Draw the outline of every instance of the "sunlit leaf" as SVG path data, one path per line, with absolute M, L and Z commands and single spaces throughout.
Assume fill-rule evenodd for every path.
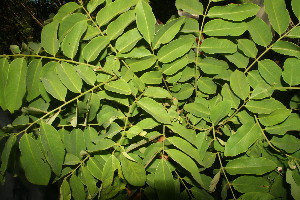
M 256 47 L 255 43 L 248 39 L 239 39 L 238 42 L 238 48 L 242 51 L 243 51 L 244 54 L 249 57 L 254 58 L 256 57 L 258 50 Z
M 300 60 L 295 58 L 288 58 L 284 63 L 284 69 L 282 73 L 282 77 L 285 82 L 292 86 L 294 86 L 300 84 Z
M 249 101 L 246 105 L 246 108 L 250 111 L 254 113 L 263 114 L 268 114 L 276 110 L 281 108 L 285 108 L 285 107 L 281 102 L 276 100 L 272 98 L 270 99 L 257 100 L 253 100 Z
M 175 19 L 167 22 L 163 27 L 161 27 L 155 35 L 153 39 L 152 44 L 153 48 L 156 49 L 162 44 L 165 44 L 171 41 L 176 35 L 179 31 L 185 19 L 183 18 L 178 18 L 180 19 Z
M 240 23 L 226 21 L 221 19 L 217 19 L 209 21 L 205 24 L 203 32 L 207 35 L 212 36 L 237 36 L 241 35 L 247 30 L 247 26 L 245 22 L 238 22 Z
M 268 18 L 271 24 L 273 29 L 280 35 L 285 32 L 289 24 L 290 18 L 288 11 L 286 8 L 285 1 L 283 0 L 275 0 L 277 1 L 271 0 L 265 0 L 264 3 L 264 7 L 266 12 L 268 16 Z
M 145 40 L 146 40 L 150 45 L 152 41 L 154 36 L 155 30 L 155 26 L 156 20 L 151 8 L 145 1 L 141 0 L 137 3 L 135 10 L 136 14 L 136 21 L 137 27 L 140 32 Z
M 126 11 L 127 10 L 132 6 L 136 4 L 138 0 L 118 0 L 108 4 L 97 13 L 96 20 L 98 24 L 100 27 L 106 24 L 116 16 L 121 13 Z
M 223 39 L 215 38 L 212 37 L 210 38 L 205 39 L 200 47 L 200 49 L 209 54 L 224 53 L 233 53 L 237 51 L 237 47 L 234 43 L 227 39 Z
M 72 196 L 74 200 L 79 200 L 86 199 L 86 195 L 84 190 L 84 186 L 81 181 L 76 175 L 72 175 L 70 179 L 70 187 Z
M 174 40 L 168 44 L 161 47 L 157 54 L 158 59 L 160 62 L 167 63 L 172 61 L 182 56 L 190 50 L 195 40 L 194 36 L 188 35 L 175 40 Z
M 181 9 L 191 14 L 198 15 L 202 15 L 203 11 L 203 7 L 202 3 L 196 0 L 188 0 L 190 1 L 182 0 L 176 0 L 175 5 L 177 9 Z
M 300 140 L 294 136 L 293 135 L 289 135 L 287 134 L 282 137 L 278 137 L 274 136 L 270 141 L 273 145 L 287 152 L 288 153 L 293 153 L 299 150 L 300 148 Z
M 257 17 L 256 17 L 249 22 L 248 23 L 248 30 L 251 36 L 251 37 L 256 44 L 266 47 L 271 43 L 273 37 L 272 34 L 270 27 L 261 19 Z
M 214 18 L 219 17 L 223 19 L 231 20 L 236 21 L 241 21 L 248 18 L 253 16 L 256 15 L 260 8 L 258 5 L 248 3 L 246 4 L 229 4 L 226 6 L 215 6 L 209 9 L 208 16 L 208 17 L 212 17 Z
M 99 36 L 97 37 L 92 39 L 83 49 L 82 56 L 83 54 L 84 59 L 88 62 L 94 61 L 99 55 L 102 50 L 109 44 L 109 38 L 106 36 Z
M 297 57 L 299 60 L 300 58 L 300 47 L 292 42 L 284 41 L 279 40 L 273 45 L 272 50 L 278 53 L 290 56 Z
M 41 44 L 43 48 L 44 48 L 46 52 L 54 56 L 55 56 L 59 49 L 59 44 L 57 36 L 58 29 L 59 23 L 55 21 L 52 22 L 43 27 L 41 34 Z

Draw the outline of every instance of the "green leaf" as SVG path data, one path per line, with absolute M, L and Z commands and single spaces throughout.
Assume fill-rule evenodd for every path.
M 104 165 L 103 160 L 100 155 L 94 155 L 93 157 L 89 158 L 89 160 L 87 162 L 87 167 L 89 171 L 90 171 L 93 176 L 99 180 L 102 180 L 102 173 Z
M 62 50 L 64 55 L 69 58 L 72 59 L 74 58 L 77 53 L 78 48 L 79 46 L 79 42 L 82 36 L 86 30 L 87 28 L 87 21 L 84 20 L 84 21 L 77 22 L 72 28 L 68 34 L 64 37 L 61 47 Z
M 79 157 L 76 156 L 70 153 L 66 153 L 66 155 L 64 159 L 64 163 L 62 164 L 67 165 L 75 165 L 79 163 L 80 163 L 80 161 Z
M 40 95 L 39 87 L 41 74 L 42 70 L 42 60 L 40 59 L 34 59 L 29 63 L 27 72 L 26 81 L 27 91 L 27 95 L 26 99 L 29 101 L 33 100 L 34 99 Z
M 286 37 L 293 38 L 300 38 L 300 28 L 298 25 L 296 28 L 296 26 L 292 28 Z
M 300 119 L 298 115 L 293 113 L 282 123 L 274 126 L 266 127 L 265 129 L 268 133 L 272 134 L 283 135 L 288 131 L 300 131 Z
M 299 84 L 300 84 L 300 72 L 299 68 L 300 64 L 300 60 L 295 58 L 289 58 L 285 60 L 284 65 L 284 71 L 282 72 L 282 76 L 283 80 L 291 86 L 295 86 Z
M 54 56 L 55 56 L 59 49 L 59 44 L 57 36 L 58 29 L 59 23 L 56 21 L 54 21 L 50 23 L 43 27 L 41 34 L 41 44 L 45 51 L 50 54 Z
M 43 67 L 41 79 L 44 86 L 47 92 L 53 96 L 55 98 L 61 101 L 64 101 L 67 93 L 67 88 L 63 85 L 58 76 L 56 72 L 56 70 L 59 66 L 60 64 L 56 62 L 49 62 Z
M 276 0 L 278 1 L 270 0 L 265 0 L 264 3 L 264 7 L 266 12 L 268 16 L 268 18 L 271 24 L 273 29 L 280 35 L 284 33 L 286 30 L 288 26 L 290 21 L 290 17 L 286 8 L 285 1 L 283 0 Z
M 274 111 L 269 114 L 263 114 L 259 115 L 259 120 L 262 125 L 267 126 L 272 126 L 278 124 L 282 122 L 291 114 L 291 110 L 285 108 L 281 108 Z
M 180 138 L 181 137 L 168 137 L 167 140 L 176 147 L 194 159 L 201 165 L 203 165 L 203 163 L 196 148 L 193 147 L 190 143 L 185 140 Z
M 161 44 L 165 44 L 170 42 L 176 36 L 185 20 L 185 18 L 177 18 L 179 19 L 174 19 L 169 21 L 159 29 L 157 33 L 155 35 L 152 42 L 153 49 L 158 49 Z
M 105 0 L 90 0 L 87 5 L 87 10 L 90 12 L 88 13 L 92 13 L 98 6 L 102 4 Z
M 266 59 L 258 62 L 258 69 L 260 74 L 265 80 L 265 81 L 271 85 L 281 86 L 281 77 L 282 71 L 280 67 L 273 61 L 268 59 Z
M 15 146 L 16 142 L 16 138 L 17 139 L 15 134 L 11 134 L 6 142 L 4 147 L 2 151 L 1 158 L 1 163 L 0 174 L 4 176 L 5 176 L 6 169 L 7 169 L 10 156 L 11 152 L 14 149 L 11 149 Z
M 217 85 L 214 83 L 213 79 L 206 77 L 200 77 L 198 80 L 198 84 L 197 82 L 198 88 L 199 90 L 204 93 L 211 94 L 215 94 L 217 89 Z
M 176 133 L 192 144 L 196 143 L 195 142 L 195 137 L 196 135 L 194 130 L 190 129 L 188 129 L 184 126 L 178 123 L 174 122 L 172 124 L 167 127 L 172 130 L 172 131 Z
M 108 4 L 97 13 L 96 20 L 99 26 L 100 27 L 106 24 L 110 21 L 116 16 L 121 13 L 126 11 L 132 6 L 136 4 L 138 0 L 117 0 L 113 2 L 109 4 Z
M 135 10 L 136 14 L 136 21 L 137 27 L 140 32 L 145 40 L 146 40 L 150 45 L 152 41 L 154 36 L 155 30 L 155 26 L 156 20 L 151 8 L 149 4 L 148 4 L 143 0 L 139 0 L 139 1 L 136 6 Z
M 209 11 L 207 15 L 209 17 L 216 18 L 221 17 L 219 18 L 235 21 L 242 21 L 257 14 L 260 8 L 259 6 L 251 3 L 247 3 L 245 4 L 229 4 L 226 6 L 215 6 L 209 9 Z
M 80 13 L 76 13 L 69 15 L 64 18 L 63 19 L 60 23 L 58 35 L 59 37 L 59 42 L 62 42 L 67 34 L 70 33 L 77 24 L 84 21 L 86 22 L 87 21 L 87 17 L 84 15 Z
M 94 197 L 94 196 L 97 191 L 96 181 L 89 170 L 88 171 L 87 167 L 83 166 L 81 167 L 83 183 L 87 186 L 88 192 L 88 197 L 90 198 Z
M 102 179 L 100 179 L 104 182 L 102 182 L 102 186 L 103 188 L 107 188 L 112 184 L 114 176 L 114 172 L 118 167 L 119 164 L 120 166 L 119 160 L 113 155 L 111 155 L 106 161 L 104 165 L 102 175 Z
M 223 72 L 230 67 L 228 65 L 225 61 L 210 57 L 206 57 L 200 61 L 199 66 L 204 73 L 209 74 L 219 74 Z
M 170 63 L 164 64 L 162 66 L 162 72 L 167 75 L 172 75 L 174 74 L 183 68 L 188 64 L 189 60 L 185 55 L 184 57 L 177 59 L 174 61 Z
M 190 1 L 184 0 L 177 0 L 175 1 L 175 5 L 177 9 L 177 10 L 181 9 L 191 14 L 198 15 L 202 15 L 203 13 L 203 7 L 202 3 L 197 0 L 188 0 Z
M 228 60 L 236 66 L 236 67 L 245 69 L 248 65 L 249 61 L 249 58 L 245 56 L 241 53 L 238 51 L 233 54 L 229 54 L 224 56 L 228 59 Z
M 81 151 L 86 149 L 84 134 L 82 130 L 78 129 L 73 129 L 69 135 L 69 133 L 65 133 L 64 135 L 64 139 L 63 139 L 67 152 L 71 153 L 79 157 L 79 158 L 81 157 L 80 154 Z
M 23 98 L 26 92 L 26 80 L 27 66 L 26 62 L 24 58 L 17 58 L 11 62 L 8 73 L 6 86 L 3 91 L 5 100 L 5 104 L 8 110 L 12 113 L 21 107 L 23 100 Z
M 251 145 L 257 140 L 258 140 L 261 135 L 261 131 L 259 126 L 256 124 L 250 121 L 243 125 L 238 129 L 234 135 L 231 135 L 227 142 L 225 146 L 225 150 L 224 155 L 227 156 L 235 156 L 241 153 L 246 152 Z
M 91 67 L 90 67 L 86 65 L 82 64 L 81 65 L 77 65 L 75 68 L 78 74 L 81 78 L 82 79 L 88 84 L 93 86 L 95 83 L 97 78 L 95 73 Z
M 160 62 L 167 63 L 172 61 L 182 56 L 190 50 L 195 40 L 194 36 L 188 35 L 172 41 L 168 44 L 161 47 L 157 54 L 158 59 Z
M 299 191 L 300 187 L 295 180 L 293 176 L 293 172 L 289 169 L 287 169 L 286 176 L 286 182 L 290 184 L 291 186 L 291 195 L 292 195 L 294 199 L 298 200 L 300 198 Z
M 134 186 L 142 186 L 145 184 L 146 180 L 146 172 L 142 164 L 128 160 L 126 157 L 122 156 L 120 158 L 122 169 L 123 174 L 128 183 Z
M 106 32 L 109 39 L 112 40 L 116 39 L 119 35 L 121 35 L 126 27 L 132 23 L 135 19 L 135 11 L 131 10 L 128 11 L 122 14 L 115 20 L 108 25 Z
M 204 105 L 200 103 L 189 103 L 184 106 L 184 110 L 185 110 L 198 117 L 202 117 L 204 118 L 209 116 L 210 115 L 210 111 L 207 106 Z
M 300 8 L 299 1 L 297 0 L 292 0 L 291 5 L 292 3 L 292 9 L 295 15 L 298 19 L 299 21 L 300 17 L 300 10 L 299 12 Z
M 274 136 L 270 141 L 273 145 L 281 149 L 290 154 L 295 152 L 299 150 L 300 148 L 300 140 L 297 138 L 295 136 L 286 134 L 282 137 L 278 137 Z
M 231 101 L 227 100 L 224 100 L 220 102 L 211 110 L 210 117 L 210 118 L 213 124 L 216 125 L 225 117 L 228 115 L 231 110 Z
M 164 151 L 170 156 L 170 157 L 184 168 L 185 168 L 202 187 L 204 186 L 204 183 L 201 176 L 200 175 L 198 168 L 194 161 L 188 156 L 180 151 L 179 151 L 175 149 L 169 149 Z
M 278 40 L 272 47 L 272 50 L 278 53 L 285 55 L 296 57 L 299 59 L 300 59 L 300 47 L 292 42 Z
M 71 200 L 71 192 L 69 184 L 66 180 L 67 179 L 64 179 L 60 187 L 60 199 L 63 200 Z
M 269 114 L 274 111 L 281 108 L 285 108 L 285 106 L 280 102 L 272 98 L 271 99 L 255 100 L 257 101 L 253 100 L 249 101 L 245 106 L 249 111 L 254 113 L 261 114 Z
M 156 98 L 172 98 L 172 97 L 168 91 L 160 87 L 149 87 L 145 90 L 144 95 L 145 96 Z
M 238 191 L 242 193 L 253 192 L 268 192 L 269 190 L 270 185 L 268 181 L 264 178 L 263 177 L 247 176 L 241 176 L 237 178 L 232 182 L 233 187 Z
M 140 78 L 141 81 L 146 84 L 160 84 L 162 81 L 163 77 L 161 72 L 157 71 L 151 71 L 144 73 Z
M 125 61 L 133 72 L 137 72 L 145 70 L 152 67 L 153 65 L 156 61 L 156 56 L 147 56 L 149 57 L 145 57 L 140 59 L 128 59 Z
M 7 83 L 8 77 L 10 66 L 9 62 L 8 62 L 7 58 L 1 58 L 0 61 L 0 91 L 4 91 L 0 93 L 0 106 L 1 106 L 3 110 L 5 110 L 7 109 L 5 104 L 6 98 L 7 98 L 5 94 L 5 90 Z
M 142 58 L 147 56 L 151 56 L 152 54 L 149 50 L 144 47 L 139 47 L 135 48 L 129 52 L 127 53 L 117 53 L 117 55 L 116 56 L 120 58 Z
M 203 33 L 204 33 L 209 36 L 238 36 L 242 35 L 247 29 L 247 26 L 245 22 L 231 22 L 220 19 L 215 19 L 206 23 L 204 27 Z
M 130 51 L 142 37 L 137 29 L 138 28 L 133 28 L 135 29 L 132 29 L 123 34 L 122 36 L 117 39 L 115 46 L 117 50 L 121 53 L 124 53 Z
M 49 165 L 43 161 L 44 157 L 37 141 L 27 134 L 24 134 L 21 138 L 19 142 L 19 146 L 21 153 L 20 160 L 23 168 L 25 172 L 25 175 L 28 181 L 34 184 L 41 185 L 47 185 L 49 182 L 51 174 L 51 170 Z
M 210 37 L 212 38 L 208 38 L 203 41 L 200 47 L 200 49 L 209 54 L 224 53 L 234 53 L 237 51 L 237 47 L 234 43 L 227 39 L 222 39 L 216 38 Z
M 175 185 L 172 173 L 171 174 L 171 170 L 166 160 L 162 159 L 160 159 L 159 163 L 156 169 L 155 176 L 154 180 L 155 186 L 159 200 L 175 199 Z
M 248 84 L 247 78 L 244 73 L 238 70 L 235 70 L 232 74 L 231 72 L 230 81 L 230 86 L 232 90 L 240 99 L 245 100 L 249 95 L 250 91 L 250 87 Z
M 67 16 L 76 10 L 80 8 L 80 5 L 76 4 L 78 3 L 73 2 L 69 2 L 60 7 L 60 9 L 59 9 L 57 14 L 54 16 L 53 21 L 60 21 L 62 20 Z
M 243 158 L 239 158 L 229 161 L 226 166 L 225 169 L 228 173 L 232 175 L 241 174 L 251 174 L 262 175 L 275 169 L 277 165 L 276 163 L 275 163 L 271 160 L 261 157 L 257 158 L 253 157 L 241 157 Z
M 79 75 L 76 72 L 75 67 L 71 64 L 64 62 L 61 63 L 56 65 L 57 73 L 62 83 L 71 91 L 75 93 L 79 93 L 81 92 L 82 84 L 83 84 L 81 79 Z
M 262 83 L 264 82 L 261 83 L 256 85 L 256 87 L 254 87 L 254 89 L 251 94 L 250 99 L 263 99 L 271 96 L 274 91 L 274 88 L 266 83 Z
M 108 139 L 104 138 L 104 139 L 99 140 L 93 143 L 95 143 L 95 145 L 94 145 L 89 149 L 87 150 L 93 152 L 94 152 L 108 149 L 115 145 L 116 143 L 110 139 Z
M 64 161 L 64 156 L 65 152 L 63 143 L 62 142 L 59 134 L 55 128 L 50 125 L 46 124 L 42 122 L 41 124 L 41 128 L 40 135 L 42 145 L 45 156 L 52 169 L 55 174 L 59 176 L 61 172 L 62 168 L 62 165 Z
M 146 97 L 145 97 L 141 99 L 136 104 L 148 113 L 153 117 L 159 122 L 166 124 L 170 124 L 171 123 L 170 119 L 171 121 L 170 117 L 165 109 L 162 104 L 161 104 L 150 98 Z
M 257 50 L 255 43 L 248 39 L 239 39 L 238 42 L 238 48 L 247 56 L 253 58 L 255 58 L 258 52 L 258 48 Z
M 274 199 L 274 195 L 273 197 L 271 194 L 264 192 L 249 192 L 245 194 L 243 194 L 243 195 L 239 197 L 239 199 L 244 200 L 258 200 L 256 199 L 265 200 L 270 200 Z
M 81 181 L 76 175 L 72 175 L 70 179 L 70 183 L 71 193 L 74 200 L 81 200 L 86 199 L 86 194 L 84 188 L 84 186 Z
M 108 45 L 110 41 L 108 37 L 109 36 L 99 36 L 97 37 L 92 39 L 83 49 L 82 54 L 84 59 L 88 62 L 94 61 L 99 55 L 102 50 Z
M 240 103 L 240 100 L 233 92 L 227 83 L 223 85 L 221 93 L 222 96 L 224 101 L 227 100 L 231 102 L 231 107 L 236 109 L 236 107 L 237 109 Z
M 272 34 L 270 27 L 261 19 L 257 17 L 254 18 L 254 19 L 249 22 L 248 23 L 248 30 L 251 36 L 251 37 L 256 44 L 266 47 L 271 43 L 273 37 Z
M 126 95 L 130 95 L 131 93 L 130 87 L 127 82 L 123 79 L 119 79 L 119 80 L 109 82 L 109 83 L 104 86 L 106 90 L 117 93 Z
M 190 85 L 192 84 L 186 83 L 184 84 L 182 84 L 179 92 L 175 93 L 172 93 L 174 97 L 178 99 L 179 100 L 183 100 L 187 99 L 192 96 L 192 95 L 194 91 L 194 86 Z

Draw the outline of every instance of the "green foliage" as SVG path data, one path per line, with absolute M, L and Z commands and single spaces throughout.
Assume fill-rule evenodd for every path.
M 299 92 L 300 53 L 298 44 L 299 32 L 299 3 L 292 1 L 292 10 L 287 10 L 284 0 L 265 0 L 265 9 L 271 22 L 269 26 L 256 15 L 260 7 L 251 3 L 233 4 L 217 0 L 211 1 L 207 4 L 197 0 L 177 0 L 175 6 L 195 16 L 200 15 L 199 23 L 194 18 L 174 17 L 163 25 L 157 25 L 155 17 L 149 4 L 143 0 L 92 0 L 84 3 L 66 3 L 43 29 L 41 35 L 41 51 L 22 54 L 0 55 L 0 107 L 18 116 L 14 122 L 0 132 L 2 141 L 7 139 L 2 152 L 0 174 L 2 179 L 7 171 L 13 171 L 9 162 L 15 160 L 24 171 L 26 179 L 33 184 L 46 185 L 56 182 L 60 184 L 61 199 L 127 199 L 142 195 L 150 199 L 286 199 L 299 199 L 300 177 L 300 143 Z M 297 16 L 295 20 L 290 22 L 290 16 Z M 20 131 L 14 134 L 12 128 L 16 128 Z

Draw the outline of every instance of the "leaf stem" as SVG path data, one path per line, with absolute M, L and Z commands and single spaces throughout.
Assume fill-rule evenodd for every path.
M 300 21 L 299 23 L 286 32 L 274 42 L 266 48 L 266 50 L 259 55 L 251 64 L 245 71 L 244 73 L 246 74 L 254 65 L 254 64 L 258 62 L 259 59 L 271 49 L 273 48 L 271 47 L 273 47 L 275 43 L 279 41 L 285 37 L 296 27 L 300 25 Z
M 233 196 L 233 199 L 237 200 L 236 199 L 236 198 L 231 184 L 227 176 L 225 171 L 220 157 L 219 152 L 217 152 L 217 154 L 221 168 L 221 169 L 228 184 L 230 189 Z
M 29 128 L 33 126 L 33 125 L 38 123 L 40 121 L 48 116 L 52 113 L 56 111 L 60 110 L 65 106 L 78 99 L 88 93 L 91 92 L 97 88 L 98 88 L 103 85 L 106 84 L 111 81 L 116 79 L 115 75 L 114 77 L 113 77 L 107 81 L 103 83 L 97 85 L 86 91 L 82 93 L 76 97 L 66 102 L 60 106 L 50 111 L 46 114 L 41 117 L 33 122 L 29 124 L 29 126 L 23 130 L 15 134 L 16 135 L 18 135 L 22 133 L 26 133 Z

